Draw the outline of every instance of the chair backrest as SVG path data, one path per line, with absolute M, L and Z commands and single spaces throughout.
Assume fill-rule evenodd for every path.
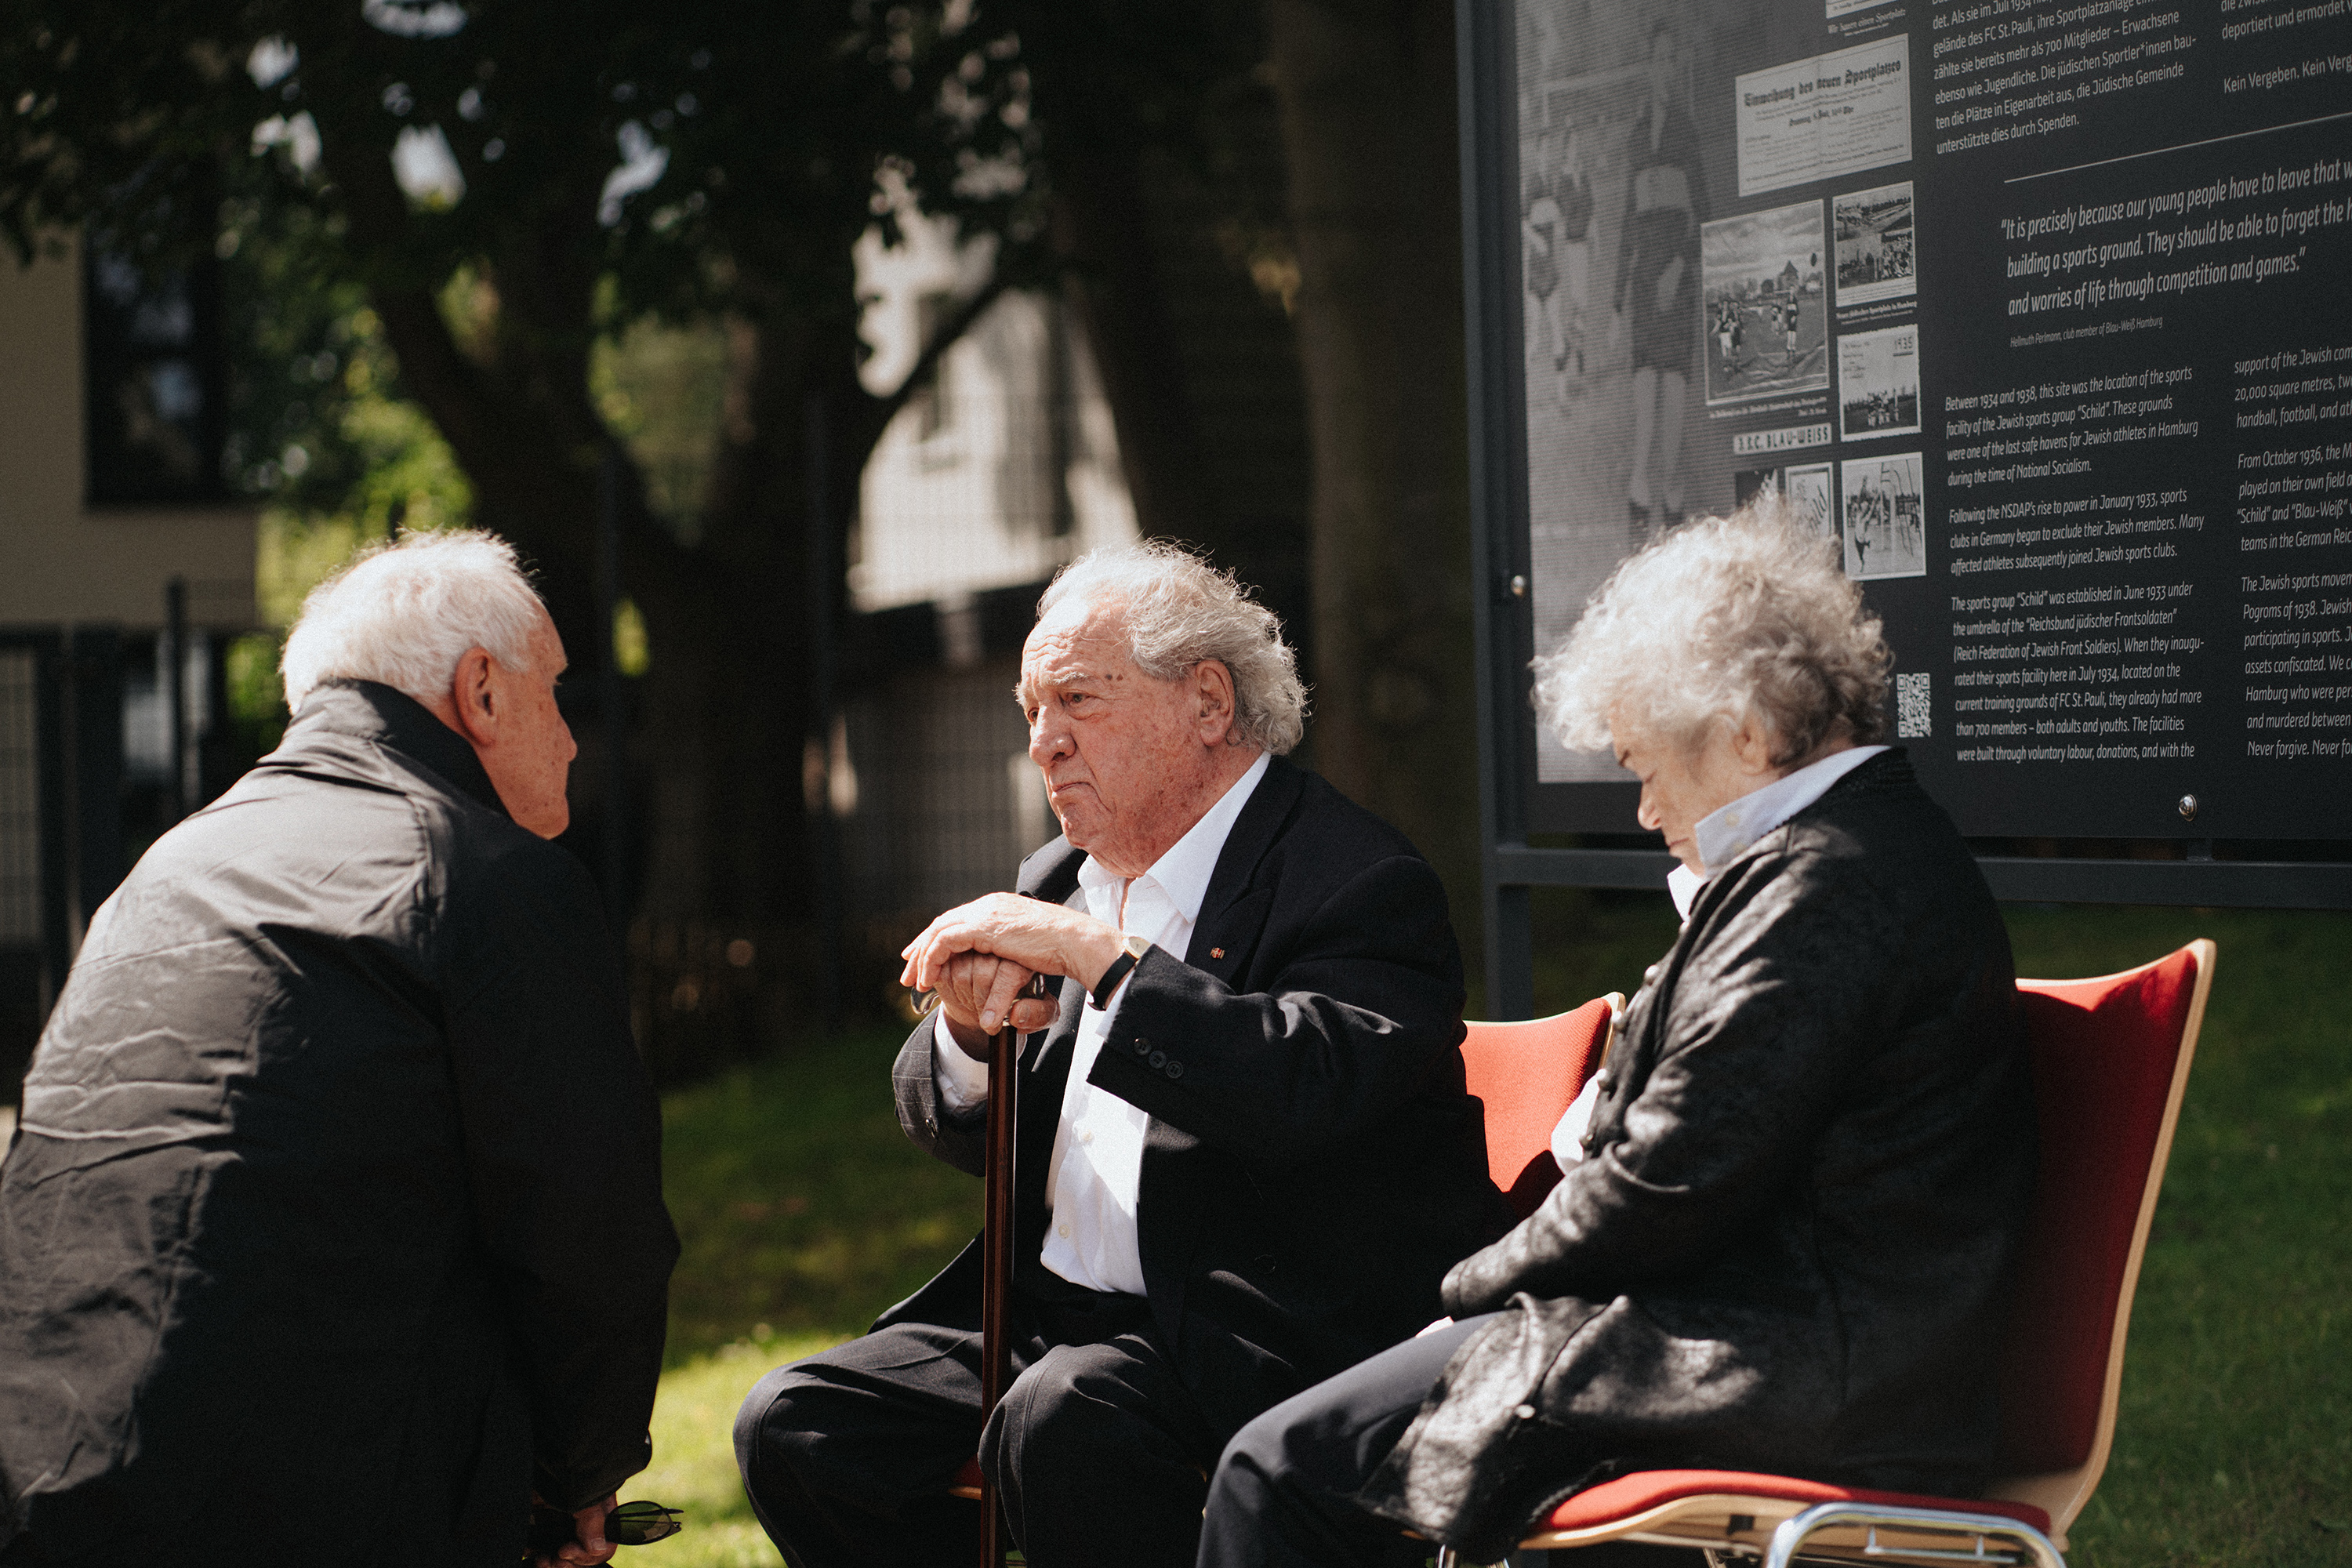
M 2003 1472 L 1988 1495 L 2038 1505 L 2050 1514 L 2057 1544 L 2101 1478 L 2111 1446 L 2132 1299 L 2209 992 L 2217 949 L 2202 938 L 2160 961 L 2121 973 L 2083 981 L 2019 981 L 2032 1047 L 2040 1136 L 2040 1172 L 2032 1226 L 2021 1267 L 2001 1366 Z
M 1522 1219 L 1532 1213 L 1561 1174 L 1549 1149 L 1552 1132 L 1589 1076 L 1601 1066 L 1624 998 L 1613 993 L 1568 1013 L 1539 1020 L 1503 1023 L 1470 1022 L 1463 1048 L 1468 1091 L 1482 1100 L 1491 1177 Z

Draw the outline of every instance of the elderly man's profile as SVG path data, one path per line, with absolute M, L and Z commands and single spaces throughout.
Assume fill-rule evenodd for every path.
M 1411 1332 L 1433 1313 L 1444 1268 L 1504 1229 L 1509 1214 L 1486 1176 L 1480 1111 L 1464 1089 L 1461 966 L 1440 881 L 1404 837 L 1282 757 L 1301 737 L 1305 696 L 1276 620 L 1226 575 L 1171 546 L 1100 552 L 1066 568 L 1042 599 L 1018 688 L 1031 745 L 1064 834 L 1023 864 L 1017 889 L 943 913 L 907 949 L 906 982 L 941 999 L 903 1047 L 894 1073 L 900 1123 L 913 1142 L 966 1172 L 982 1169 L 988 1034 L 1007 1013 L 1026 1035 L 1017 1114 L 1012 1386 L 983 1432 L 980 1417 L 981 1273 L 973 1247 L 858 1341 L 771 1373 L 743 1405 L 737 1452 L 760 1521 L 801 1568 L 968 1560 L 980 1549 L 980 1512 L 947 1489 L 976 1448 L 1034 1568 L 1192 1563 L 1209 1472 L 1232 1433 L 1261 1411 Z M 1034 973 L 1057 983 L 1050 999 L 1014 999 Z
M 578 1517 L 563 1563 L 604 1561 L 603 1516 L 619 1482 L 644 1467 L 676 1238 L 659 1193 L 657 1110 L 630 1038 L 619 956 L 583 867 L 548 840 L 565 828 L 572 738 L 553 698 L 562 645 L 509 546 L 486 533 L 415 534 L 371 552 L 311 594 L 284 650 L 290 723 L 281 746 L 219 799 L 160 838 L 96 915 L 26 1076 L 20 1126 L 0 1173 L 0 1563 L 307 1565 L 350 1560 L 512 1566 L 522 1554 L 532 1497 Z

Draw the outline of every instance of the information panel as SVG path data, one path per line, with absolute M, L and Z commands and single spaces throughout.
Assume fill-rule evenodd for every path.
M 2343 839 L 2352 763 L 2352 14 L 2346 0 L 1519 0 L 1515 26 L 1526 498 L 1535 647 L 1553 647 L 1617 560 L 1665 526 L 1777 488 L 1837 544 L 1896 649 L 1895 727 L 1929 787 L 1972 836 Z M 1532 826 L 1626 831 L 1631 792 L 1607 755 L 1567 753 L 1546 735 L 1535 742 Z

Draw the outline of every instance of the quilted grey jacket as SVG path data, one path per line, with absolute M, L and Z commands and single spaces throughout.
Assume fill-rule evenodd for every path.
M 1993 1371 L 2004 1279 L 2026 1222 L 2036 1152 L 2031 1084 L 2009 940 L 1989 889 L 1948 818 L 1918 787 L 1901 752 L 1876 756 L 1708 879 L 1679 939 L 1633 1001 L 1579 1163 L 1527 1222 L 1453 1268 L 1443 1289 L 1453 1315 L 1499 1314 L 1461 1349 L 1360 1501 L 1483 1561 L 1498 1561 L 1528 1522 L 1580 1487 L 1631 1469 L 1689 1467 L 1763 1469 L 1886 1489 L 1968 1494 L 1982 1487 L 1998 1436 Z

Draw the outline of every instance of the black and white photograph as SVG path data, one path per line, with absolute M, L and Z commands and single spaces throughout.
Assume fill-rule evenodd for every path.
M 1847 440 L 1916 433 L 1920 429 L 1920 385 L 1918 358 L 1918 330 L 1915 323 L 1839 337 L 1837 350 L 1842 436 Z
M 1841 526 L 1845 574 L 1857 580 L 1922 576 L 1926 574 L 1921 454 L 1910 452 L 1845 461 L 1840 465 Z
M 1822 205 L 1811 201 L 1706 224 L 1702 234 L 1707 402 L 1712 405 L 1825 389 L 1829 383 Z
M 1735 505 L 1745 506 L 1767 490 L 1778 494 L 1811 531 L 1830 538 L 1837 535 L 1832 481 L 1832 464 L 1822 463 L 1738 471 L 1735 476 Z
M 1704 167 L 1695 76 L 1710 63 L 1717 30 L 1697 19 L 1709 6 L 1528 0 L 1517 8 L 1520 299 L 1535 608 L 1539 637 L 1557 639 L 1620 560 L 1675 524 L 1728 504 L 1730 478 L 1722 442 L 1705 442 L 1700 236 L 1711 195 L 1727 186 L 1727 170 Z M 1546 780 L 1622 778 L 1611 755 L 1570 753 L 1540 736 L 1538 767 Z
M 1906 182 L 1838 195 L 1832 200 L 1836 303 L 1842 307 L 1913 296 L 1916 292 L 1916 251 L 1912 184 Z

